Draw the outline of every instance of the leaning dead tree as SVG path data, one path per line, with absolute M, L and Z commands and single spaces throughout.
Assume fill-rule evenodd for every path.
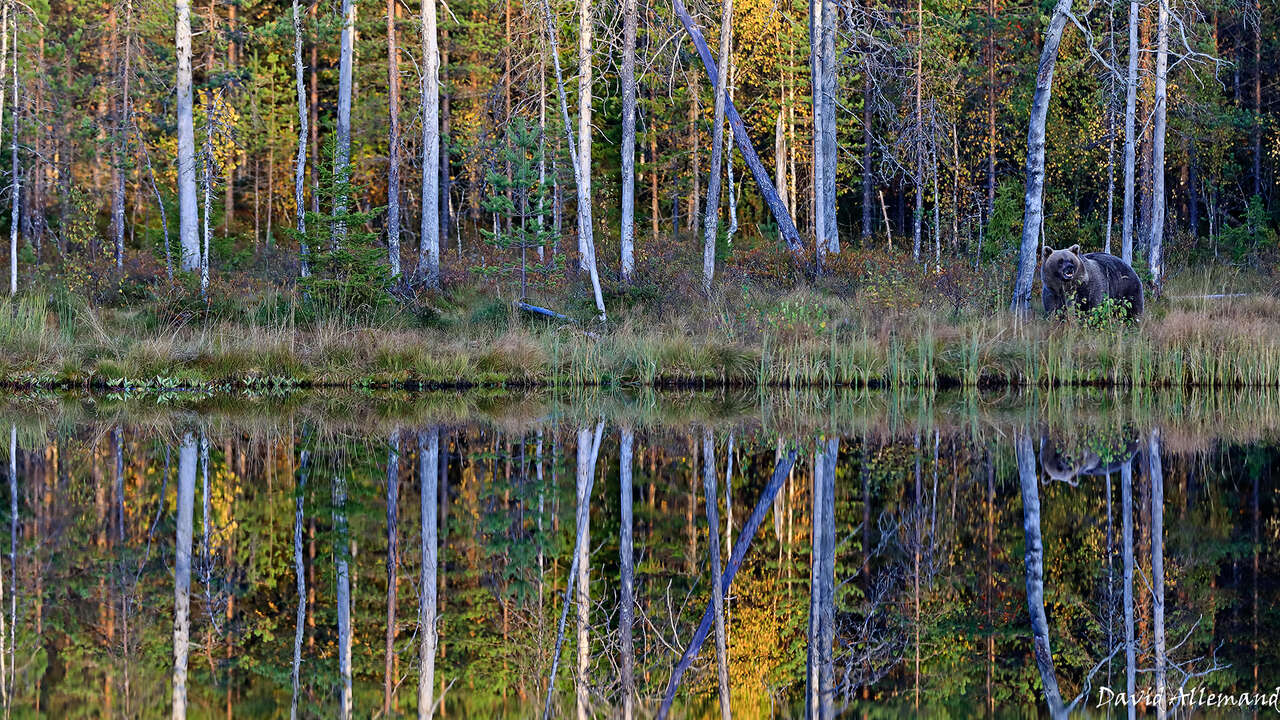
M 732 101 L 725 97 L 725 112 L 733 132 L 735 142 L 762 196 L 777 224 L 780 236 L 794 255 L 803 257 L 803 246 L 796 226 L 786 205 L 780 197 L 767 169 L 760 159 L 750 139 L 745 124 Z M 708 77 L 713 79 L 718 77 L 717 63 L 713 59 L 701 32 L 681 0 L 674 0 L 673 7 L 691 41 L 697 50 Z

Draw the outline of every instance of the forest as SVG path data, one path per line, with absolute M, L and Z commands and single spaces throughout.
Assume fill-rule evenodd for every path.
M 882 385 L 955 383 L 1280 384 L 1280 309 L 1275 280 L 1277 241 L 1276 10 L 1260 0 L 1041 2 L 918 0 L 702 3 L 503 2 L 403 3 L 108 0 L 3 4 L 0 123 L 5 130 L 9 295 L 0 318 L 0 374 L 9 385 L 268 383 L 272 384 L 743 383 Z M 1107 312 L 1090 312 L 1065 327 L 1038 321 L 1040 249 L 1078 245 L 1130 261 L 1147 288 L 1148 314 L 1136 325 Z

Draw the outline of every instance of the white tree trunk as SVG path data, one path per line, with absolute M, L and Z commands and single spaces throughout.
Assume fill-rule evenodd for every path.
M 342 0 L 342 26 L 340 37 L 339 81 L 336 127 L 336 142 L 334 164 L 334 181 L 338 187 L 333 210 L 335 216 L 347 213 L 350 172 L 351 114 L 354 57 L 354 9 L 352 0 Z M 346 237 L 345 222 L 336 222 L 332 232 L 332 246 L 336 249 L 342 245 Z
M 621 231 L 621 278 L 624 283 L 631 283 L 634 271 L 634 249 L 635 221 L 634 217 L 635 175 L 634 161 L 636 125 L 635 120 L 636 106 L 635 60 L 637 24 L 637 0 L 623 0 L 624 24 L 624 42 L 622 72 L 622 128 L 621 167 L 622 187 Z
M 195 480 L 197 465 L 197 449 L 195 437 L 189 432 L 184 435 L 180 448 L 178 472 L 175 561 L 174 655 L 172 717 L 176 720 L 185 720 L 187 713 L 187 665 L 189 650 L 190 620 L 189 616 Z
M 713 90 L 715 96 L 712 144 L 708 175 L 707 198 L 704 219 L 703 290 L 708 296 L 711 292 L 715 266 L 715 249 L 719 215 L 721 180 L 723 170 L 724 120 L 728 80 L 729 58 L 732 39 L 732 0 L 722 0 L 717 78 Z
M 560 107 L 575 177 L 579 207 L 579 250 L 586 249 L 590 251 L 590 262 L 586 265 L 592 281 L 594 297 L 601 322 L 607 320 L 598 274 L 595 263 L 590 211 L 590 176 L 589 139 L 584 142 L 589 152 L 585 159 L 579 157 L 571 121 L 568 111 L 567 97 L 558 52 L 558 35 L 548 0 L 543 0 L 542 4 L 553 61 Z M 580 0 L 580 74 L 585 67 L 586 76 L 580 76 L 580 106 L 585 100 L 588 116 L 590 111 L 590 49 L 591 25 L 590 0 Z M 589 116 L 584 125 L 589 129 Z M 584 43 L 587 50 L 583 54 Z M 553 166 L 553 179 L 556 174 Z
M 592 62 L 593 58 L 593 23 L 592 0 L 579 0 L 579 36 L 578 40 L 579 82 L 578 153 L 576 171 L 578 230 L 578 241 L 581 267 L 589 273 L 600 319 L 603 323 L 606 317 L 596 262 L 593 232 L 591 185 L 591 125 L 593 94 Z
M 177 120 L 177 174 L 179 213 L 179 238 L 181 249 L 181 269 L 188 272 L 199 271 L 201 264 L 201 256 L 198 232 L 192 82 L 192 39 L 190 21 L 190 0 L 175 0 L 177 15 L 175 40 L 177 60 L 176 100 Z
M 1140 49 L 1138 42 L 1139 0 L 1131 0 L 1129 5 L 1128 24 L 1129 50 L 1126 83 L 1125 137 L 1124 152 L 1124 194 L 1121 236 L 1121 258 L 1126 262 L 1132 263 L 1135 204 L 1136 123 L 1136 104 L 1138 84 L 1138 65 Z
M 434 714 L 435 657 L 437 644 L 436 615 L 438 579 L 438 552 L 437 548 L 438 518 L 439 444 L 440 436 L 438 428 L 418 435 L 421 530 L 421 569 L 418 627 L 419 641 L 418 720 L 429 720 Z
M 421 90 L 424 120 L 423 133 L 422 168 L 423 173 L 421 235 L 417 272 L 423 283 L 430 288 L 439 288 L 440 260 L 440 194 L 439 190 L 440 162 L 440 91 L 439 78 L 440 60 L 435 0 L 421 0 L 421 25 L 423 52 L 425 59 Z
M 827 253 L 838 254 L 840 249 L 838 236 L 836 178 L 838 168 L 836 128 L 837 91 L 837 62 L 835 50 L 835 37 L 839 16 L 833 0 L 822 0 L 822 32 L 821 99 L 823 106 L 821 130 L 820 134 L 823 159 L 823 174 L 822 201 L 825 207 L 824 217 L 825 225 L 823 234 Z
M 296 218 L 296 229 L 299 235 L 300 273 L 303 278 L 309 276 L 308 249 L 304 235 L 306 229 L 305 218 L 304 193 L 307 158 L 307 144 L 309 136 L 307 99 L 302 58 L 303 43 L 302 28 L 302 19 L 298 0 L 292 0 L 292 20 L 294 35 L 294 67 L 299 125 L 298 144 L 294 174 L 294 187 Z
M 387 218 L 388 251 L 392 278 L 401 275 L 400 245 L 400 178 L 399 159 L 400 131 L 399 114 L 400 84 L 396 38 L 396 0 L 387 0 L 387 38 L 388 50 L 389 118 L 388 175 Z
M 1166 207 L 1165 155 L 1167 120 L 1167 84 L 1169 13 L 1168 0 L 1158 0 L 1156 73 L 1155 77 L 1152 146 L 1152 213 L 1148 243 L 1149 257 L 1148 265 L 1152 276 L 1152 290 L 1158 296 L 1163 288 L 1163 242 Z
M 809 36 L 810 42 L 812 124 L 813 129 L 812 154 L 813 186 L 811 192 L 813 200 L 813 225 L 815 240 L 815 256 L 819 269 L 823 264 L 827 248 L 825 236 L 826 229 L 825 174 L 824 166 L 826 155 L 823 149 L 822 134 L 825 124 L 823 118 L 826 108 L 822 95 L 824 73 L 823 68 L 824 56 L 822 50 L 824 0 L 810 0 Z
M 12 20 L 13 30 L 13 52 L 12 83 L 13 101 L 11 143 L 11 171 L 12 175 L 11 198 L 10 259 L 10 275 L 11 295 L 17 295 L 17 270 L 19 207 L 21 192 L 18 151 L 19 117 L 18 106 L 18 50 L 17 17 L 16 12 Z
M 1030 308 L 1030 298 L 1037 261 L 1037 251 L 1043 219 L 1044 162 L 1046 124 L 1059 45 L 1072 7 L 1072 0 L 1058 0 L 1044 35 L 1044 44 L 1039 63 L 1029 125 L 1026 170 L 1027 175 L 1025 197 L 1024 223 L 1015 285 L 1011 306 L 1012 311 L 1026 314 Z
M 1132 462 L 1125 462 L 1120 471 L 1121 478 L 1122 530 L 1122 556 L 1123 608 L 1125 639 L 1126 673 L 1126 689 L 1127 697 L 1133 697 L 1136 690 L 1136 657 L 1133 586 L 1134 566 L 1134 533 L 1132 491 Z M 1127 703 L 1127 720 L 1134 720 L 1136 715 L 1136 703 Z

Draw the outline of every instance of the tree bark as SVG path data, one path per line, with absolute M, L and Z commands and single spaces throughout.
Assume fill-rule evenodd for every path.
M 12 88 L 13 98 L 11 141 L 11 175 L 12 179 L 11 196 L 10 247 L 10 275 L 11 295 L 17 295 L 17 268 L 19 213 L 21 190 L 21 182 L 18 152 L 19 118 L 18 91 L 18 48 L 17 17 L 16 9 L 12 18 L 13 38 Z
M 836 123 L 838 78 L 837 58 L 835 50 L 835 34 L 839 19 L 834 0 L 822 0 L 822 22 L 821 45 L 822 60 L 821 71 L 821 99 L 823 106 L 820 149 L 823 156 L 823 172 L 822 201 L 825 206 L 823 236 L 826 243 L 826 251 L 831 254 L 839 254 L 839 245 L 837 215 L 837 193 L 836 186 L 838 165 Z
M 621 251 L 620 275 L 623 283 L 632 283 L 634 270 L 635 202 L 636 87 L 635 74 L 635 62 L 638 15 L 636 0 L 623 0 L 624 28 L 624 44 L 621 74 L 622 96 L 622 129 L 621 166 L 622 198 L 620 239 Z
M 296 228 L 299 238 L 300 273 L 303 278 L 309 276 L 308 248 L 305 237 L 306 230 L 304 197 L 305 179 L 307 160 L 308 124 L 308 110 L 302 58 L 303 39 L 302 32 L 302 19 L 298 0 L 292 0 L 292 20 L 294 35 L 294 50 L 293 57 L 299 126 L 296 159 L 294 174 L 294 189 L 296 220 Z
M 176 100 L 177 122 L 177 173 L 179 216 L 179 240 L 182 254 L 181 269 L 188 272 L 199 271 L 201 264 L 201 256 L 197 225 L 196 181 L 192 84 L 192 39 L 190 21 L 190 0 L 175 0 L 177 16 L 175 41 L 177 60 Z
M 708 168 L 707 199 L 704 218 L 703 277 L 703 293 L 711 295 L 715 264 L 716 238 L 718 231 L 724 140 L 724 115 L 727 98 L 729 60 L 732 38 L 733 0 L 721 0 L 721 24 L 719 42 L 718 72 L 713 86 L 714 104 L 711 158 Z
M 1043 218 L 1044 162 L 1046 124 L 1059 45 L 1072 7 L 1072 0 L 1058 0 L 1045 33 L 1036 81 L 1029 124 L 1024 221 L 1015 287 L 1011 304 L 1011 311 L 1024 314 L 1029 313 L 1031 291 L 1036 266 L 1037 250 Z
M 590 501 L 590 494 L 594 479 L 595 461 L 603 428 L 603 423 L 594 433 L 588 428 L 581 429 L 578 434 L 577 504 L 576 533 L 580 541 L 576 543 L 575 549 L 577 556 L 574 562 L 576 574 L 575 601 L 577 625 L 577 667 L 575 675 L 576 712 L 578 720 L 587 720 L 591 717 L 588 673 L 590 661 L 589 627 L 590 619 Z
M 1138 62 L 1141 49 L 1138 40 L 1139 0 L 1130 0 L 1128 19 L 1129 50 L 1126 83 L 1125 135 L 1124 154 L 1124 195 L 1121 234 L 1121 258 L 1128 263 L 1132 263 L 1135 205 L 1136 122 L 1136 110 L 1138 79 Z
M 121 68 L 121 107 L 115 118 L 116 125 L 114 142 L 115 150 L 113 166 L 112 229 L 115 248 L 115 263 L 117 272 L 123 270 L 124 240 L 125 173 L 122 166 L 127 147 L 130 106 L 131 38 L 132 26 L 132 2 L 126 2 L 123 58 Z
M 1152 290 L 1158 297 L 1163 287 L 1163 241 L 1166 212 L 1166 184 L 1165 159 L 1167 116 L 1167 82 L 1169 15 L 1168 0 L 1159 0 L 1158 5 L 1156 69 L 1155 78 L 1155 92 L 1152 146 L 1152 212 L 1148 244 L 1149 260 L 1148 264 L 1152 277 Z
M 337 190 L 334 200 L 333 215 L 340 216 L 348 212 L 350 173 L 351 115 L 354 57 L 354 9 L 352 0 L 342 0 L 342 26 L 340 37 L 339 82 L 335 134 L 334 182 Z M 341 247 L 347 237 L 345 223 L 340 220 L 333 225 L 331 245 L 335 249 Z
M 439 186 L 441 171 L 439 54 L 435 0 L 421 0 L 421 29 L 425 60 L 421 91 L 424 116 L 422 170 L 423 176 L 421 234 L 417 273 L 427 287 L 438 288 L 440 283 L 441 202 Z
M 575 176 L 579 209 L 578 225 L 580 253 L 584 248 L 590 251 L 589 262 L 585 263 L 591 278 L 595 302 L 602 322 L 607 320 L 594 254 L 594 243 L 590 218 L 590 176 L 589 139 L 582 144 L 589 150 L 585 160 L 579 157 L 573 129 L 568 110 L 567 97 L 559 57 L 557 32 L 548 0 L 543 0 L 542 4 L 555 72 L 561 114 Z M 590 51 L 591 23 L 590 0 L 580 0 L 579 34 L 580 108 L 585 104 L 587 116 L 584 123 L 580 116 L 580 121 L 589 133 L 590 121 L 590 76 L 591 60 Z
M 398 61 L 396 18 L 398 6 L 396 0 L 387 0 L 388 79 L 389 123 L 387 217 L 388 250 L 392 278 L 398 277 L 401 273 L 400 242 L 400 125 L 399 118 L 400 84 Z

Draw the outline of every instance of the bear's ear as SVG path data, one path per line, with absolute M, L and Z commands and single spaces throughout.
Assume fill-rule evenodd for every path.
M 1046 260 L 1056 251 L 1050 247 L 1046 245 L 1042 249 L 1042 255 L 1044 260 Z
M 1067 251 L 1078 256 L 1081 252 L 1081 248 L 1079 244 L 1076 244 L 1071 246 Z

